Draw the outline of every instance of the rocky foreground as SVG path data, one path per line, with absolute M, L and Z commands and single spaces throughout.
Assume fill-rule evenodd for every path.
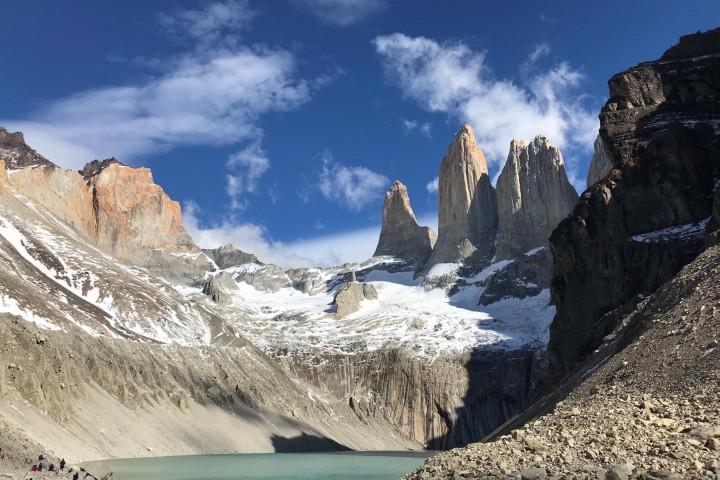
M 577 373 L 580 385 L 550 412 L 491 442 L 448 451 L 430 459 L 419 469 L 404 478 L 408 480 L 458 478 L 547 479 L 720 479 L 720 286 L 717 281 L 720 270 L 720 247 L 716 246 L 709 249 L 681 271 L 678 276 L 640 304 Z

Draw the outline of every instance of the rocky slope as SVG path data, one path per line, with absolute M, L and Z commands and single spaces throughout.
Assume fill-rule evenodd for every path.
M 609 81 L 610 97 L 600 116 L 600 134 L 613 166 L 609 174 L 588 189 L 571 215 L 560 223 L 550 240 L 554 259 L 553 301 L 557 306 L 557 315 L 551 329 L 550 353 L 553 370 L 558 376 L 570 369 L 574 363 L 596 347 L 613 327 L 615 317 L 606 313 L 651 292 L 671 278 L 701 250 L 704 239 L 704 230 L 713 208 L 712 192 L 720 171 L 720 30 L 683 37 L 679 45 L 668 50 L 660 60 L 641 64 L 615 76 Z
M 506 163 L 497 181 L 498 232 L 497 237 L 497 258 L 502 259 L 519 257 L 534 248 L 547 244 L 551 232 L 576 204 L 578 199 L 577 194 L 567 178 L 563 159 L 559 150 L 545 137 L 538 136 L 529 144 L 516 140 L 512 141 Z
M 428 283 L 407 269 L 407 261 L 383 256 L 360 265 L 347 265 L 336 268 L 283 270 L 228 246 L 203 252 L 193 246 L 178 223 L 180 211 L 154 183 L 148 170 L 129 168 L 112 159 L 90 163 L 82 172 L 34 168 L 0 172 L 0 311 L 21 317 L 43 330 L 41 344 L 63 345 L 75 339 L 112 357 L 107 384 L 93 378 L 91 369 L 74 366 L 75 378 L 62 382 L 69 390 L 93 388 L 86 405 L 70 395 L 62 418 L 42 406 L 64 395 L 66 388 L 57 386 L 34 353 L 22 367 L 10 404 L 28 406 L 45 433 L 52 432 L 55 443 L 44 441 L 35 430 L 30 436 L 53 450 L 62 442 L 77 446 L 76 453 L 89 446 L 73 437 L 71 429 L 92 430 L 89 419 L 71 405 L 95 412 L 135 408 L 136 391 L 120 392 L 112 389 L 128 382 L 120 367 L 134 364 L 133 357 L 149 365 L 164 361 L 164 352 L 183 346 L 184 368 L 206 368 L 208 355 L 245 355 L 246 337 L 256 348 L 250 363 L 281 365 L 270 373 L 281 383 L 268 385 L 303 396 L 285 385 L 289 382 L 309 390 L 308 409 L 317 402 L 341 407 L 307 419 L 298 440 L 293 448 L 314 448 L 315 439 L 345 427 L 321 427 L 345 410 L 373 430 L 356 445 L 337 436 L 318 445 L 372 449 L 459 445 L 478 439 L 517 411 L 542 371 L 548 324 L 555 310 L 548 306 L 548 290 L 526 300 L 500 299 L 488 308 L 477 306 L 486 280 L 499 266 L 467 276 L 457 275 L 458 264 L 439 273 Z M 186 432 L 164 418 L 161 423 L 147 423 L 149 449 L 132 450 L 125 440 L 105 443 L 90 435 L 88 440 L 104 447 L 86 451 L 99 456 L 169 454 L 169 442 L 179 442 L 185 452 L 203 452 L 177 438 Z M 252 401 L 267 415 L 288 417 L 287 405 L 273 402 L 268 393 Z M 153 381 L 143 390 L 151 399 L 166 403 L 167 387 L 162 381 Z M 187 392 L 208 390 L 210 382 L 200 373 L 182 386 Z M 491 380 L 498 368 L 517 372 L 512 382 Z M 23 348 L 7 350 L 6 363 L 34 344 L 11 339 Z M 8 426 L 23 427 L 18 416 L 11 422 L 13 407 L 0 413 Z M 264 429 L 256 434 L 264 449 L 277 431 Z M 164 269 L 147 260 L 151 254 L 173 259 Z M 265 377 L 266 368 L 245 372 L 249 383 Z M 441 277 L 463 282 L 448 292 Z M 213 435 L 212 431 L 193 424 L 193 435 Z M 129 414 L 121 422 L 139 426 L 139 419 Z M 167 406 L 167 416 L 184 417 Z M 65 353 L 47 349 L 57 360 Z M 152 401 L 143 408 L 160 409 Z M 205 278 L 198 283 L 198 269 Z
M 58 168 L 54 164 L 31 148 L 25 142 L 22 132 L 9 132 L 4 128 L 0 128 L 0 158 L 5 164 L 7 169 L 14 170 L 21 169 L 27 167 Z
M 714 245 L 681 271 L 676 277 L 638 305 L 604 344 L 577 369 L 564 393 L 575 387 L 567 398 L 553 406 L 558 397 L 545 399 L 540 412 L 550 410 L 548 414 L 532 419 L 522 427 L 489 442 L 447 452 L 433 458 L 406 479 L 486 478 L 629 479 L 720 479 L 720 289 L 717 279 L 720 274 L 720 247 Z
M 184 230 L 179 204 L 169 198 L 159 186 L 154 183 L 149 169 L 128 167 L 113 159 L 93 161 L 79 172 L 54 168 L 26 168 L 14 171 L 7 182 L 13 191 L 50 211 L 56 218 L 74 229 L 87 240 L 104 251 L 134 265 L 144 267 L 164 277 L 190 284 L 199 281 L 206 271 L 215 268 L 212 262 L 193 242 Z M 23 143 L 12 150 L 14 156 L 22 156 L 29 147 Z
M 385 196 L 382 217 L 382 223 L 380 235 L 374 256 L 388 255 L 404 260 L 417 268 L 423 268 L 431 254 L 437 238 L 435 232 L 428 228 L 419 226 L 411 207 L 407 189 L 401 182 L 396 181 Z
M 470 258 L 470 262 L 486 266 L 493 257 L 495 250 L 495 237 L 497 230 L 497 211 L 495 191 L 489 179 L 487 165 L 484 155 L 476 143 L 472 128 L 465 124 L 456 135 L 441 163 L 439 175 L 438 202 L 438 239 L 424 270 L 428 271 L 435 265 L 441 263 L 455 263 Z

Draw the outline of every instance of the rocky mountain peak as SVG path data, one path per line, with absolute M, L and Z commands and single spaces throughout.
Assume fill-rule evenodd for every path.
M 497 182 L 498 231 L 496 256 L 501 259 L 521 257 L 528 251 L 540 246 L 547 244 L 550 234 L 557 225 L 572 209 L 578 201 L 578 196 L 567 178 L 563 158 L 559 150 L 546 137 L 538 136 L 527 145 L 521 140 L 512 140 L 507 160 Z
M 419 226 L 411 206 L 406 186 L 399 181 L 395 181 L 385 196 L 382 219 L 382 226 L 378 243 L 374 256 L 389 255 L 400 258 L 419 266 L 423 266 L 429 257 L 436 239 L 436 234 L 430 228 Z
M 448 149 L 448 155 L 462 162 L 471 162 L 476 165 L 480 172 L 488 173 L 487 163 L 483 152 L 477 145 L 473 129 L 470 125 L 464 124 L 457 133 Z
M 110 157 L 112 158 L 105 159 L 101 161 L 96 159 L 86 164 L 83 169 L 79 171 L 85 181 L 89 183 L 91 177 L 97 176 L 99 174 L 108 167 L 113 164 L 117 164 L 123 166 L 128 166 L 114 157 Z
M 254 254 L 246 253 L 236 248 L 231 244 L 226 244 L 226 245 L 213 249 L 203 249 L 204 253 L 215 262 L 218 267 L 222 269 L 228 268 L 239 265 L 252 263 L 255 264 L 262 264 Z
M 57 166 L 31 148 L 25 142 L 23 132 L 9 132 L 4 128 L 0 128 L 0 158 L 4 161 L 6 170 L 15 170 L 27 167 L 40 167 L 57 168 Z
M 678 44 L 668 49 L 661 57 L 660 61 L 667 61 L 699 57 L 709 55 L 718 55 L 720 48 L 720 28 L 706 32 L 702 32 L 681 36 Z
M 720 34 L 719 30 L 684 37 L 658 61 L 646 62 L 613 76 L 609 81 L 610 95 L 600 115 L 600 134 L 613 168 L 611 172 L 584 192 L 574 211 L 558 225 L 550 240 L 554 256 L 553 299 L 558 311 L 551 329 L 549 348 L 552 371 L 561 375 L 596 348 L 615 326 L 618 315 L 606 315 L 617 306 L 627 305 L 657 290 L 698 254 L 704 243 L 704 225 L 712 215 L 714 186 L 720 171 L 720 95 Z
M 497 213 L 495 189 L 491 185 L 485 156 L 476 143 L 472 128 L 465 124 L 456 135 L 441 163 L 439 175 L 438 202 L 438 222 L 439 226 L 438 239 L 431 256 L 426 265 L 426 270 L 439 263 L 455 262 L 468 260 L 473 263 L 482 264 L 487 263 L 494 255 L 494 241 L 497 229 Z

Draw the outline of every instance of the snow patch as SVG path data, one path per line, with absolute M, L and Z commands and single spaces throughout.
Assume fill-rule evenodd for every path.
M 632 236 L 631 241 L 647 243 L 665 243 L 671 240 L 681 240 L 685 239 L 690 240 L 704 235 L 709 219 L 709 218 L 696 223 L 693 223 L 669 227 Z

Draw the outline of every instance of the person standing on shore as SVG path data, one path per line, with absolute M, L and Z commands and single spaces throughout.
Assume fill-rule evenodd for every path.
M 59 467 L 60 467 L 59 470 L 61 472 L 63 472 L 65 467 L 66 462 L 65 462 L 64 458 L 60 460 Z

